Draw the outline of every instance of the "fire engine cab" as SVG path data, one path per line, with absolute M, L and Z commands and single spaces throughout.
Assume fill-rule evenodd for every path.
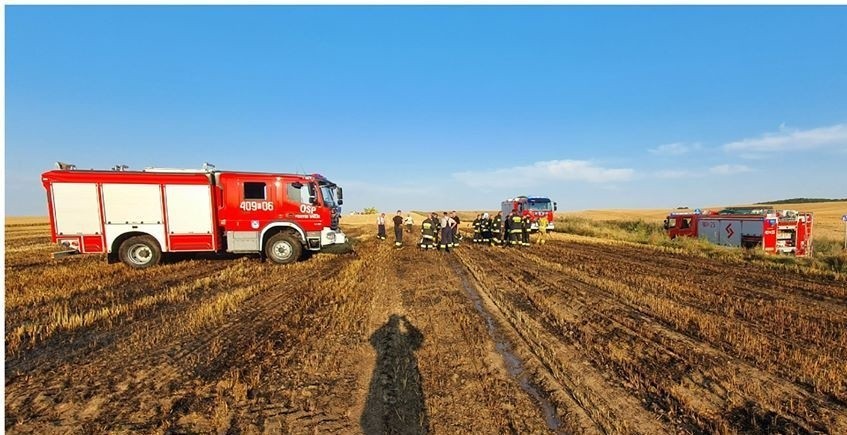
M 670 213 L 664 221 L 664 226 L 670 238 L 683 237 L 698 237 L 720 245 L 741 247 L 749 249 L 759 249 L 772 254 L 780 253 L 804 256 L 812 254 L 812 236 L 813 218 L 812 213 L 789 210 L 775 210 L 771 208 L 743 207 L 745 208 L 730 208 L 719 211 L 684 210 Z
M 340 207 L 343 201 L 341 188 L 321 175 L 220 171 L 207 164 L 202 170 L 149 168 L 141 171 L 127 171 L 125 165 L 108 170 L 76 170 L 74 166 L 57 162 L 58 169 L 42 173 L 42 182 L 47 192 L 52 242 L 62 244 L 70 253 L 107 253 L 109 261 L 119 260 L 134 268 L 150 267 L 158 263 L 163 253 L 178 252 L 261 253 L 274 263 L 290 263 L 298 260 L 304 250 L 321 251 L 346 245 L 346 235 L 339 229 Z
M 504 218 L 513 211 L 520 213 L 524 219 L 529 219 L 532 231 L 537 231 L 538 227 L 538 220 L 543 217 L 547 217 L 548 225 L 548 231 L 554 230 L 554 213 L 557 209 L 557 203 L 552 201 L 548 197 L 532 196 L 520 196 L 513 198 L 509 198 L 501 203 L 501 212 Z

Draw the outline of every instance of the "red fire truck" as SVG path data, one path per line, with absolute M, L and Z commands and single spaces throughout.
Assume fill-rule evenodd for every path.
M 551 201 L 548 197 L 530 196 L 519 196 L 514 198 L 509 198 L 501 203 L 501 211 L 504 218 L 513 211 L 520 212 L 524 219 L 529 219 L 531 223 L 531 230 L 535 232 L 538 228 L 538 219 L 546 216 L 548 221 L 548 231 L 554 230 L 554 213 L 557 209 L 557 203 Z
M 346 244 L 346 235 L 338 228 L 342 201 L 342 189 L 321 175 L 220 171 L 208 164 L 201 170 L 147 168 L 141 171 L 128 171 L 122 166 L 107 170 L 76 170 L 73 165 L 57 163 L 58 169 L 42 173 L 42 182 L 47 192 L 52 240 L 64 246 L 68 252 L 87 253 L 107 253 L 110 262 L 119 260 L 134 268 L 143 268 L 158 264 L 163 253 L 178 252 L 260 253 L 275 263 L 290 263 L 298 260 L 304 250 L 316 251 L 329 250 Z
M 804 256 L 812 254 L 812 236 L 813 218 L 812 213 L 789 210 L 777 211 L 771 208 L 746 207 L 748 208 L 731 208 L 718 211 L 681 210 L 670 213 L 663 224 L 671 238 L 682 237 L 699 237 L 716 244 L 762 250 L 767 253 L 775 254 L 780 253 Z

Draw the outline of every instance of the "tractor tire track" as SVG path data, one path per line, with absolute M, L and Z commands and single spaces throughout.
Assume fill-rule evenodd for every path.
M 712 388 L 726 381 L 707 374 L 708 367 L 719 367 L 732 368 L 733 376 L 743 376 L 781 391 L 784 397 L 775 400 L 762 395 L 757 398 L 762 404 L 770 403 L 776 409 L 784 408 L 783 402 L 793 402 L 793 406 L 786 407 L 789 411 L 799 403 L 808 403 L 806 408 L 801 407 L 793 414 L 780 416 L 790 421 L 797 427 L 803 427 L 807 430 L 821 430 L 818 422 L 825 422 L 832 427 L 843 427 L 847 421 L 837 416 L 845 414 L 844 407 L 795 385 L 791 382 L 774 376 L 738 359 L 722 347 L 713 347 L 700 337 L 691 335 L 685 330 L 679 331 L 665 319 L 650 310 L 630 303 L 614 292 L 609 292 L 570 274 L 566 269 L 547 259 L 552 257 L 544 253 L 528 253 L 520 255 L 557 274 L 536 274 L 533 279 L 544 283 L 551 289 L 580 289 L 576 292 L 568 291 L 569 299 L 562 299 L 557 303 L 572 305 L 576 302 L 584 310 L 593 312 L 595 316 L 619 323 L 621 319 L 627 319 L 632 328 L 646 329 L 650 334 L 641 339 L 649 339 L 664 348 L 667 343 L 676 344 L 667 350 L 672 354 L 690 356 L 700 354 L 695 361 L 690 362 L 688 367 L 700 367 L 695 377 L 704 379 L 691 383 Z M 635 338 L 643 335 L 630 328 Z M 512 264 L 521 265 L 521 259 L 515 258 Z M 534 265 L 525 271 L 539 270 Z M 595 262 L 602 257 L 594 257 Z M 732 389 L 730 384 L 726 389 Z

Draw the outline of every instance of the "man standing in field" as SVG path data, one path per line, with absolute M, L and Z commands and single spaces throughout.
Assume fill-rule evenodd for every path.
M 437 212 L 432 212 L 430 215 L 430 219 L 432 222 L 434 229 L 434 233 L 435 237 L 434 241 L 434 245 L 438 248 L 440 237 L 441 229 L 440 220 L 438 216 Z
M 395 247 L 401 247 L 402 245 L 403 228 L 402 227 L 403 223 L 403 219 L 401 210 L 397 210 L 397 212 L 393 219 L 394 226 L 395 240 Z
M 453 221 L 455 225 L 452 232 L 453 246 L 458 247 L 460 242 L 462 238 L 459 228 L 460 220 L 456 211 L 452 211 L 450 216 Z
M 482 238 L 481 233 L 481 215 L 478 214 L 472 223 L 473 231 L 473 243 L 480 243 Z
M 435 224 L 431 217 L 426 217 L 422 223 L 421 231 L 422 237 L 420 247 L 421 245 L 422 250 L 431 249 L 435 249 Z
M 385 213 L 381 213 L 377 218 L 378 231 L 377 238 L 381 240 L 385 240 L 386 238 L 385 217 Z
M 512 246 L 519 246 L 523 243 L 521 241 L 521 237 L 523 230 L 523 220 L 520 214 L 516 211 L 512 211 L 508 217 L 507 225 L 508 229 L 509 244 Z
M 450 248 L 454 247 L 453 232 L 457 225 L 455 220 L 450 217 L 447 212 L 443 212 L 443 216 L 440 220 L 441 232 L 441 238 L 439 247 L 445 250 L 445 252 L 450 252 Z
M 538 237 L 537 244 L 546 244 L 548 221 L 546 216 L 542 217 L 538 220 L 538 230 L 539 232 Z
M 406 231 L 411 234 L 414 222 L 410 212 L 409 212 L 404 220 L 404 223 L 406 227 Z
M 521 242 L 522 246 L 531 246 L 530 241 L 530 234 L 532 219 L 531 215 L 527 214 L 523 215 L 522 230 L 522 238 Z
M 491 224 L 491 245 L 502 245 L 502 212 L 498 211 L 494 218 L 492 219 Z
M 481 220 L 480 225 L 481 236 L 482 238 L 481 243 L 490 243 L 491 237 L 491 221 L 488 213 L 484 213 Z

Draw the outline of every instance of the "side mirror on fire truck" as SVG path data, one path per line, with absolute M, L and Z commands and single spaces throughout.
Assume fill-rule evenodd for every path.
M 343 205 L 343 191 L 341 187 L 337 187 L 338 203 L 338 205 Z
M 554 202 L 553 205 L 553 210 L 556 211 L 557 211 L 557 202 Z

